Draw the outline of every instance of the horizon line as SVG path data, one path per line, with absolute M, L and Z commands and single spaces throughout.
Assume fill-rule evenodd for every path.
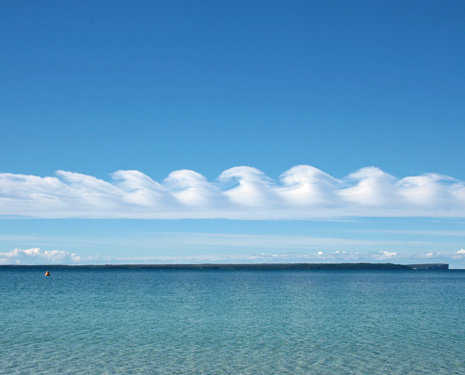
M 341 269 L 348 270 L 352 269 L 367 270 L 450 270 L 450 263 L 423 263 L 407 264 L 364 262 L 323 263 L 317 263 L 296 262 L 292 263 L 176 263 L 162 263 L 146 264 L 142 263 L 112 264 L 1 264 L 0 268 L 64 268 L 121 268 L 156 269 L 201 270 L 208 269 L 213 270 L 217 269 L 236 270 L 244 269 L 257 270 L 324 270 Z

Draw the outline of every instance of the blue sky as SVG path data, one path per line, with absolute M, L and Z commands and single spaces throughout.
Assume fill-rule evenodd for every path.
M 0 161 L 0 252 L 7 261 L 17 260 L 13 250 L 36 248 L 72 252 L 89 261 L 117 261 L 122 258 L 152 261 L 239 260 L 282 260 L 341 261 L 358 259 L 400 261 L 441 260 L 465 268 L 465 193 L 464 187 L 465 133 L 465 51 L 463 43 L 465 7 L 461 1 L 354 2 L 233 2 L 156 2 L 84 1 L 74 4 L 55 2 L 28 3 L 17 1 L 2 5 L 0 79 L 1 114 Z M 317 169 L 292 169 L 303 164 Z M 118 173 L 135 169 L 139 174 Z

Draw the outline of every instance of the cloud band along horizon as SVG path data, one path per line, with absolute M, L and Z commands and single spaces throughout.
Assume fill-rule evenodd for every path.
M 40 248 L 34 248 L 24 249 L 16 248 L 7 252 L 0 252 L 0 265 L 32 265 L 87 264 L 136 264 L 209 263 L 278 263 L 311 262 L 316 263 L 337 262 L 390 262 L 394 261 L 423 263 L 442 262 L 450 263 L 459 261 L 465 258 L 465 249 L 462 248 L 454 252 L 438 253 L 419 253 L 408 255 L 386 250 L 362 254 L 355 252 L 342 250 L 332 251 L 315 250 L 303 252 L 287 252 L 283 253 L 269 252 L 259 252 L 248 254 L 219 254 L 180 256 L 172 255 L 139 257 L 141 256 L 104 256 L 98 255 L 82 256 L 74 252 L 63 250 L 44 250 Z
M 8 173 L 0 173 L 0 216 L 8 217 L 12 216 L 42 218 L 143 218 L 152 219 L 215 218 L 255 220 L 266 219 L 318 219 L 346 217 L 465 217 L 465 182 L 452 177 L 433 173 L 397 178 L 376 167 L 365 167 L 342 178 L 336 178 L 317 168 L 307 165 L 299 165 L 288 169 L 275 181 L 256 168 L 244 166 L 230 168 L 221 173 L 215 181 L 209 181 L 202 175 L 192 170 L 178 170 L 171 172 L 163 181 L 158 182 L 138 170 L 120 170 L 112 173 L 109 181 L 84 174 L 59 170 L 55 176 L 41 176 Z

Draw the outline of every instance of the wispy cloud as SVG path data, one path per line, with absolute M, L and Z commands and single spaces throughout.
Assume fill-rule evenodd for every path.
M 138 171 L 118 171 L 112 174 L 110 182 L 92 176 L 73 172 L 57 171 L 55 176 L 47 177 L 7 173 L 0 174 L 0 215 L 7 217 L 16 216 L 48 218 L 155 218 L 164 219 L 187 218 L 268 219 L 298 219 L 348 217 L 465 217 L 465 182 L 444 175 L 430 174 L 397 178 L 375 167 L 363 168 L 341 179 L 336 178 L 312 166 L 298 165 L 285 172 L 275 181 L 257 169 L 245 166 L 231 168 L 221 173 L 216 181 L 209 181 L 199 173 L 189 170 L 172 171 L 161 183 Z
M 272 249 L 276 250 L 283 249 L 290 249 L 294 250 L 303 249 L 309 249 L 333 247 L 355 248 L 360 247 L 369 247 L 373 248 L 385 246 L 426 246 L 430 244 L 428 241 L 413 241 L 358 239 L 342 237 L 321 237 L 306 235 L 287 235 L 265 234 L 237 234 L 215 233 L 159 233 L 157 238 L 165 245 L 171 244 L 175 245 L 179 243 L 181 239 L 191 246 L 222 248 L 253 248 Z
M 430 237 L 465 237 L 465 230 L 441 230 L 431 229 L 427 230 L 409 229 L 394 229 L 390 230 L 384 229 L 361 229 L 359 230 L 354 230 L 354 232 L 361 233 L 378 233 L 408 235 L 418 235 Z

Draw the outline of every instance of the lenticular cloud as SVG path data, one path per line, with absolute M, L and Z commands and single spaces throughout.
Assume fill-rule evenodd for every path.
M 179 170 L 171 172 L 161 183 L 136 170 L 121 170 L 113 173 L 108 181 L 75 172 L 57 171 L 55 176 L 49 177 L 6 173 L 0 174 L 0 216 L 14 216 L 52 218 L 155 218 L 162 219 L 195 218 L 260 219 L 307 219 L 312 218 L 406 216 L 439 217 L 465 217 L 465 183 L 452 177 L 436 174 L 429 174 L 397 178 L 375 167 L 363 168 L 342 178 L 336 178 L 312 166 L 300 165 L 287 170 L 276 181 L 255 168 L 243 166 L 226 169 L 215 181 L 208 181 L 203 175 L 191 170 Z

